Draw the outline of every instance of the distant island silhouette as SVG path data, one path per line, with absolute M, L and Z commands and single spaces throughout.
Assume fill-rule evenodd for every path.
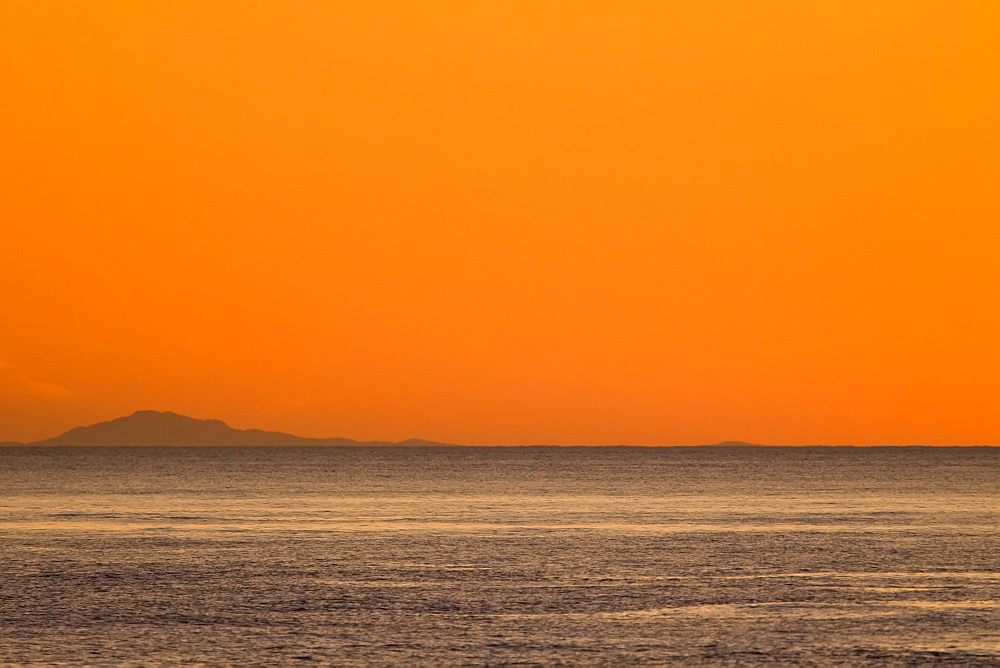
M 255 429 L 236 429 L 217 419 L 197 419 L 171 412 L 143 410 L 127 416 L 87 426 L 76 427 L 58 436 L 27 444 L 42 446 L 395 446 L 412 447 L 453 445 L 417 439 L 410 439 L 399 442 L 375 441 L 360 441 L 344 438 L 309 438 L 278 432 Z
M 273 431 L 254 429 L 236 429 L 217 419 L 197 419 L 169 411 L 141 410 L 130 415 L 86 426 L 77 427 L 52 438 L 28 443 L 12 442 L 0 442 L 0 447 L 9 446 L 162 446 L 225 446 L 229 447 L 310 446 L 371 447 L 384 446 L 407 447 L 460 447 L 455 444 L 437 442 L 414 438 L 397 442 L 383 441 L 361 441 L 345 438 L 313 438 Z M 740 441 L 726 441 L 710 445 L 685 447 L 766 447 Z M 520 447 L 561 447 L 565 446 L 537 444 Z
M 27 443 L 19 442 L 0 442 L 0 447 L 35 446 L 193 446 L 264 447 L 287 446 L 396 447 L 495 447 L 487 445 L 472 446 L 438 442 L 416 438 L 396 442 L 386 441 L 360 441 L 347 438 L 314 438 L 257 429 L 235 429 L 218 419 L 198 419 L 167 411 L 141 410 L 130 415 L 86 426 L 77 427 L 52 438 Z M 660 447 L 737 449 L 752 448 L 851 448 L 860 446 L 844 445 L 818 445 L 790 446 L 760 444 L 741 441 L 728 440 L 711 444 L 660 446 L 638 446 L 625 444 L 596 446 L 541 444 L 527 444 L 507 447 L 531 447 L 552 448 L 575 447 Z M 945 446 L 890 445 L 865 447 L 941 447 Z

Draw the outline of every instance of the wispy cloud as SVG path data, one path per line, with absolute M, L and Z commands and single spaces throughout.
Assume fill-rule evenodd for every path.
M 76 393 L 62 386 L 52 383 L 38 381 L 23 372 L 17 367 L 0 358 L 0 394 L 11 396 L 23 396 L 54 399 L 65 399 L 76 395 Z

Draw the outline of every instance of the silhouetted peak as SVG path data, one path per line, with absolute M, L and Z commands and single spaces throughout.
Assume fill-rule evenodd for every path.
M 353 440 L 341 438 L 307 438 L 284 433 L 254 429 L 235 429 L 218 419 L 197 419 L 169 411 L 139 410 L 130 415 L 87 426 L 76 427 L 58 436 L 35 443 L 39 445 L 109 446 L 266 446 L 309 445 L 355 446 L 363 444 Z M 443 445 L 416 439 L 412 439 L 399 445 Z M 371 442 L 366 445 L 394 445 L 386 442 Z
M 216 419 L 199 419 L 168 411 L 146 410 L 139 410 L 130 415 L 110 421 L 111 422 L 134 421 L 159 422 L 166 423 L 215 423 L 225 425 L 225 423 Z
M 151 410 L 141 410 L 127 416 L 87 426 L 78 427 L 42 443 L 52 445 L 140 445 L 144 446 L 167 445 L 247 445 L 270 444 L 298 444 L 303 440 L 296 437 L 272 432 L 250 435 L 241 430 L 231 428 L 222 421 L 213 419 L 198 419 L 171 412 Z
M 192 421 L 195 419 L 168 411 L 146 410 L 141 410 L 135 412 L 130 415 L 114 419 L 108 422 L 137 421 L 151 422 L 154 421 Z

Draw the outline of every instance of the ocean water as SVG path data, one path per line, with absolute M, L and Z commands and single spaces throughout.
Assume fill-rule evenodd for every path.
M 756 664 L 832 665 L 1000 665 L 1000 448 L 0 448 L 0 663 L 179 664 L 493 665 Z

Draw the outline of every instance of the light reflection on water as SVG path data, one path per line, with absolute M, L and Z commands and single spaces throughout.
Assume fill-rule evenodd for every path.
M 990 495 L 937 495 L 931 498 L 868 497 L 861 499 L 827 495 L 820 499 L 789 495 L 751 499 L 709 496 L 643 496 L 639 497 L 579 495 L 437 496 L 369 497 L 347 496 L 294 496 L 275 498 L 193 495 L 166 493 L 134 496 L 119 493 L 102 495 L 23 495 L 13 504 L 0 504 L 0 527 L 10 530 L 25 528 L 57 530 L 174 528 L 186 530 L 231 526 L 252 529 L 324 530 L 407 530 L 428 528 L 456 530 L 546 528 L 669 531 L 745 531 L 862 530 L 866 528 L 877 531 L 950 529 L 993 530 L 998 525 L 997 497 Z
M 167 520 L 159 522 L 137 518 L 126 522 L 111 519 L 103 521 L 83 520 L 71 522 L 64 521 L 13 521 L 0 525 L 6 531 L 111 532 L 137 532 L 160 531 L 199 532 L 225 531 L 236 532 L 441 532 L 578 531 L 635 532 L 655 534 L 721 532 L 870 532 L 877 531 L 870 524 L 856 523 L 844 523 L 832 525 L 796 523 L 738 524 L 723 523 L 627 524 L 606 522 L 602 523 L 569 523 L 551 524 L 487 522 L 424 522 L 403 518 L 398 520 L 366 521 L 272 521 L 264 520 L 252 523 L 218 523 L 194 521 L 178 523 Z M 996 527 L 988 525 L 934 525 L 879 526 L 877 532 L 936 532 L 961 528 L 967 532 L 992 534 Z
M 709 663 L 964 663 L 1000 666 L 1000 559 L 998 555 L 1000 457 L 994 449 L 884 450 L 433 449 L 11 449 L 0 449 L 0 602 L 0 662 L 150 663 L 285 663 L 309 660 L 343 665 L 377 663 Z

